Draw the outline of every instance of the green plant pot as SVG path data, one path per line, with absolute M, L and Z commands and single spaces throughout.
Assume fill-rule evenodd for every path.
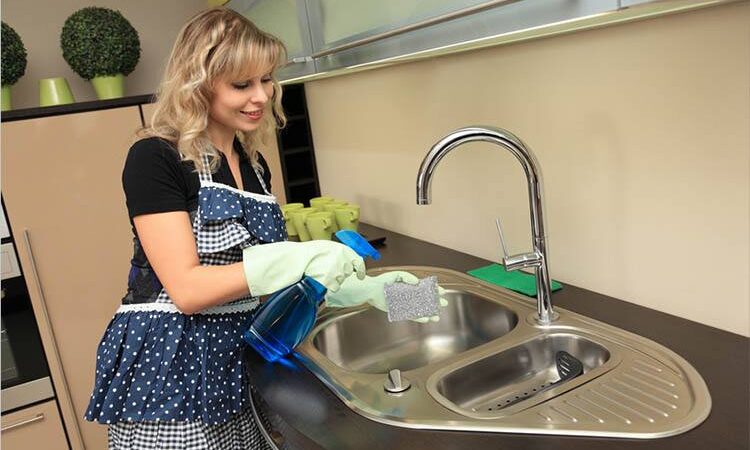
M 67 104 L 74 103 L 75 101 L 67 81 L 64 77 L 57 77 L 53 78 L 42 79 L 39 81 L 40 91 L 40 106 L 44 107 L 47 106 Z
M 102 100 L 106 99 L 119 98 L 124 96 L 124 74 L 118 74 L 113 76 L 100 76 L 92 78 L 91 80 L 97 95 L 98 99 Z
M 8 111 L 12 108 L 11 103 L 11 85 L 3 85 L 2 90 L 0 94 L 1 109 L 0 110 L 4 111 Z

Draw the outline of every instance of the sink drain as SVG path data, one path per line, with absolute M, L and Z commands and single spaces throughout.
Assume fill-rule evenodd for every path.
M 548 389 L 556 383 L 554 382 L 550 382 L 545 384 L 537 385 L 528 389 L 528 388 L 523 392 L 519 392 L 517 391 L 506 396 L 501 397 L 495 400 L 492 405 L 484 408 L 488 411 L 496 411 L 520 402 L 538 393 Z

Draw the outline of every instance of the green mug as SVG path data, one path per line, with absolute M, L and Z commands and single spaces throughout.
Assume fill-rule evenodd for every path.
M 311 240 L 310 235 L 306 226 L 306 219 L 310 214 L 320 211 L 316 208 L 306 207 L 305 208 L 293 209 L 290 213 L 292 222 L 298 234 L 299 240 L 303 242 Z
M 360 215 L 360 208 L 358 205 L 348 204 L 334 210 L 336 221 L 339 229 L 357 231 Z
M 334 213 L 326 211 L 324 212 L 317 212 L 309 214 L 306 219 L 306 227 L 312 239 L 319 240 L 331 240 L 333 233 L 337 232 L 336 225 L 336 221 Z
M 319 196 L 321 197 L 317 197 L 311 198 L 309 202 L 311 207 L 315 207 L 318 208 L 322 210 L 324 204 L 329 202 L 334 201 L 334 198 L 329 196 Z
M 291 219 L 291 211 L 304 208 L 304 205 L 301 203 L 289 203 L 281 206 L 282 214 L 284 219 L 289 240 L 298 240 L 298 233 L 295 226 Z
M 339 200 L 336 200 L 325 203 L 323 206 L 323 210 L 328 211 L 334 212 L 335 210 L 336 209 L 347 205 L 347 202 Z

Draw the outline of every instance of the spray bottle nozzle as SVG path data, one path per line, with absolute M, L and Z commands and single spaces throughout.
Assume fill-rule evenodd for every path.
M 379 260 L 381 256 L 379 252 L 361 235 L 355 231 L 351 230 L 341 230 L 335 233 L 336 238 L 343 244 L 347 245 L 363 258 L 370 257 L 374 260 Z

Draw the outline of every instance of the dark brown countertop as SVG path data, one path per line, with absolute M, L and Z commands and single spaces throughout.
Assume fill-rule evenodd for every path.
M 310 372 L 293 359 L 287 364 L 269 364 L 253 353 L 249 358 L 254 385 L 268 405 L 281 419 L 277 428 L 284 436 L 290 448 L 309 449 L 445 449 L 568 450 L 621 449 L 740 450 L 750 448 L 749 414 L 750 406 L 750 341 L 745 337 L 609 297 L 564 283 L 564 288 L 552 294 L 553 305 L 577 312 L 637 334 L 662 344 L 679 354 L 695 367 L 707 383 L 712 399 L 712 410 L 706 421 L 694 429 L 677 436 L 651 440 L 638 440 L 469 432 L 415 430 L 385 425 L 365 418 L 350 410 Z M 361 231 L 369 237 L 386 236 L 386 245 L 380 248 L 381 260 L 368 263 L 368 267 L 407 265 L 421 265 L 445 267 L 463 272 L 491 263 L 485 260 L 379 228 L 363 225 Z

